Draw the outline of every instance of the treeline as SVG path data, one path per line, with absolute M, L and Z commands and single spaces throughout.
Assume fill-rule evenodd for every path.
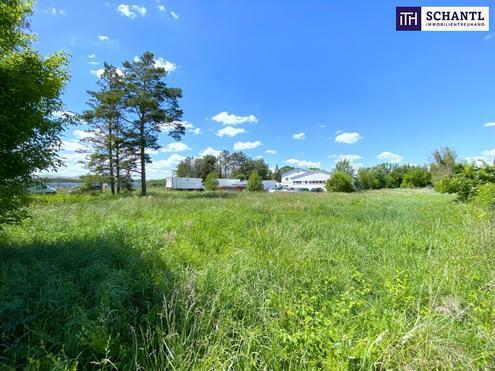
M 352 192 L 362 190 L 373 190 L 387 188 L 415 188 L 432 186 L 432 176 L 427 167 L 407 165 L 389 164 L 381 164 L 371 167 L 363 167 L 356 170 L 349 160 L 344 159 L 336 163 L 331 175 L 327 182 L 326 187 L 328 191 L 339 192 Z
M 338 161 L 326 185 L 327 191 L 342 192 L 349 192 L 387 188 L 416 188 L 432 186 L 438 192 L 443 193 L 456 194 L 459 201 L 472 201 L 484 206 L 495 207 L 495 166 L 487 163 L 477 164 L 473 162 L 459 161 L 455 152 L 448 147 L 433 151 L 431 163 L 425 166 L 382 164 L 376 166 L 359 168 L 357 172 L 348 160 Z
M 211 155 L 206 155 L 200 158 L 188 157 L 179 163 L 175 172 L 176 176 L 181 177 L 202 178 L 204 181 L 210 173 L 216 173 L 221 178 L 227 178 L 244 180 L 249 178 L 252 173 L 256 173 L 260 176 L 262 180 L 276 180 L 280 182 L 281 172 L 277 165 L 272 173 L 268 165 L 263 159 L 255 159 L 249 158 L 244 152 L 231 152 L 223 150 L 218 157 Z
M 88 108 L 78 117 L 90 127 L 81 141 L 90 146 L 86 164 L 92 177 L 109 183 L 112 193 L 117 193 L 130 186 L 132 174 L 136 173 L 140 175 L 142 195 L 146 195 L 146 164 L 152 162 L 147 150 L 157 150 L 161 147 L 158 143 L 159 132 L 165 132 L 177 141 L 185 134 L 185 128 L 181 122 L 182 113 L 177 100 L 182 97 L 182 90 L 168 87 L 164 80 L 168 72 L 156 63 L 153 53 L 146 52 L 140 58 L 136 58 L 131 62 L 124 62 L 121 69 L 105 63 L 102 73 L 98 82 L 98 91 L 89 91 Z

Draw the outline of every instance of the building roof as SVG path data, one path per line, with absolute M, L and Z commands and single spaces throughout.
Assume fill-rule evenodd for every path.
M 330 175 L 330 172 L 324 171 L 325 170 L 320 170 L 318 171 L 307 171 L 302 174 L 292 177 L 292 180 L 294 180 L 302 178 L 310 175 L 319 174 Z
M 297 173 L 303 171 L 301 172 L 306 172 L 306 170 L 298 168 L 296 168 L 294 169 L 289 171 L 282 174 L 281 173 L 281 177 L 286 177 L 292 174 Z

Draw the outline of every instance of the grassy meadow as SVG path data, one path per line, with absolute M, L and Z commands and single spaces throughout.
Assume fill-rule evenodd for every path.
M 65 369 L 331 369 L 495 369 L 495 239 L 491 216 L 479 208 L 455 202 L 452 197 L 427 191 L 387 190 L 352 194 L 236 193 L 181 193 L 154 190 L 149 197 L 125 196 L 58 195 L 37 197 L 30 209 L 31 219 L 0 232 L 0 369 Z

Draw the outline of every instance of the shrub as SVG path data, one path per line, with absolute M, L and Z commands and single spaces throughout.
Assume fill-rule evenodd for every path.
M 481 185 L 478 189 L 476 194 L 473 198 L 473 203 L 478 206 L 489 209 L 495 209 L 495 183 L 487 183 Z
M 216 172 L 212 172 L 207 175 L 207 176 L 204 183 L 204 186 L 206 190 L 213 191 L 218 189 L 218 173 Z
M 264 190 L 261 176 L 256 172 L 255 171 L 250 174 L 250 175 L 248 179 L 247 188 L 248 191 L 252 191 L 257 192 L 262 191 Z
M 424 168 L 418 167 L 413 167 L 407 171 L 404 175 L 401 187 L 408 188 L 416 188 L 425 187 L 431 185 L 432 178 L 430 172 Z
M 326 186 L 327 191 L 332 192 L 354 192 L 355 190 L 352 177 L 348 173 L 341 171 L 335 171 L 327 181 Z

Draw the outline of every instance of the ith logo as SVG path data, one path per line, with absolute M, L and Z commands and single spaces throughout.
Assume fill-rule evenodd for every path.
M 396 31 L 421 31 L 421 7 L 396 7 Z

